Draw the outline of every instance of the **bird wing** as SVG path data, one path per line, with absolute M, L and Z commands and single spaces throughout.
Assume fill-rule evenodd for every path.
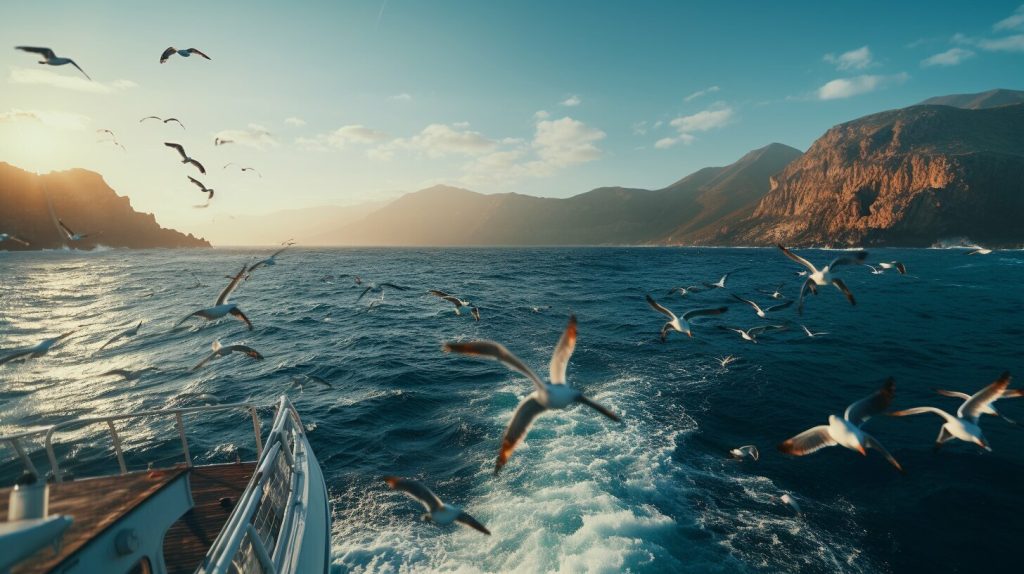
M 970 398 L 969 394 L 961 392 L 937 389 L 936 392 L 941 395 L 966 400 Z M 1005 393 L 1004 396 L 1005 399 Z
M 55 57 L 55 54 L 52 49 L 44 47 L 17 46 L 16 49 L 28 52 L 35 53 L 42 55 L 45 59 L 51 59 Z
M 231 353 L 235 353 L 235 352 L 244 354 L 256 360 L 263 360 L 264 356 L 254 349 L 246 345 L 238 344 L 224 347 L 220 350 L 221 354 Z
M 62 220 L 58 219 L 58 223 L 59 225 L 67 235 L 68 237 L 69 238 L 75 235 L 73 231 L 65 224 L 64 224 Z
M 176 149 L 183 159 L 187 159 L 187 156 L 182 145 L 175 143 L 165 142 L 165 146 Z
M 246 324 L 249 330 L 253 330 L 253 325 L 249 319 L 241 310 L 236 307 L 229 312 L 233 316 L 234 316 Z M 263 357 L 257 357 L 261 359 Z
M 939 415 L 948 422 L 954 422 L 956 418 L 948 413 L 935 407 L 917 407 L 913 408 L 907 409 L 887 413 L 888 416 L 900 417 L 928 413 Z
M 771 306 L 764 309 L 765 312 L 772 312 L 780 310 L 786 308 L 794 304 L 792 300 L 787 301 L 787 302 Z
M 783 330 L 787 327 L 780 325 L 761 325 L 763 326 L 758 326 L 748 329 L 747 332 L 750 335 L 756 336 L 761 334 L 769 330 Z
M 400 491 L 421 503 L 427 511 L 433 512 L 442 508 L 444 503 L 427 487 L 420 481 L 392 476 L 388 476 L 383 479 L 392 490 Z
M 170 56 L 174 54 L 177 50 L 173 47 L 168 47 L 162 54 L 160 58 L 160 62 L 161 64 L 165 63 Z
M 206 171 L 204 166 L 198 161 L 194 159 L 190 158 L 188 158 L 188 163 L 190 163 L 196 166 L 202 174 L 206 174 Z
M 211 58 L 200 50 L 193 48 L 189 48 L 188 51 L 193 54 L 197 54 L 208 60 L 211 60 Z
M 675 321 L 678 318 L 670 310 L 659 304 L 648 294 L 646 297 L 646 300 L 650 307 L 659 312 L 669 317 L 671 321 Z
M 789 250 L 781 244 L 777 244 L 777 246 L 783 253 L 787 257 L 805 267 L 812 273 L 816 273 L 817 269 L 810 262 Z
M 1011 379 L 1009 372 L 1003 372 L 1000 376 L 998 380 L 992 383 L 973 395 L 961 405 L 957 412 L 958 417 L 969 419 L 976 424 L 983 410 L 992 403 L 1001 397 L 1009 384 Z
M 206 363 L 220 355 L 220 350 L 215 350 L 210 354 L 194 366 L 191 370 L 194 371 L 199 369 L 203 367 Z
M 829 269 L 832 269 L 837 266 L 842 265 L 853 265 L 862 263 L 869 253 L 862 251 L 855 254 L 853 257 L 843 256 L 835 258 L 829 265 Z
M 185 130 L 185 127 L 182 122 L 179 119 L 172 117 L 162 120 L 165 124 L 172 121 L 178 123 L 181 128 Z
M 69 58 L 68 62 L 78 69 L 87 79 L 91 81 L 91 77 L 86 73 L 84 71 L 77 63 L 70 59 Z
M 851 305 L 856 305 L 856 301 L 853 294 L 842 280 L 837 278 L 833 278 L 833 283 L 844 295 Z
M 220 294 L 216 302 L 218 306 L 226 303 L 228 298 L 236 287 L 241 279 L 244 275 L 247 269 L 247 265 L 244 264 L 238 274 L 231 278 L 231 282 L 224 289 Z
M 475 321 L 480 321 L 480 312 L 478 307 L 474 306 L 472 306 L 470 312 Z
M 813 453 L 823 448 L 829 447 L 838 444 L 831 436 L 827 425 L 819 425 L 803 432 L 779 444 L 777 448 L 781 452 L 795 456 L 801 456 Z
M 905 473 L 902 467 L 898 462 L 876 438 L 864 432 L 864 446 L 876 450 L 892 465 L 900 472 Z
M 455 521 L 474 529 L 487 535 L 491 534 L 489 530 L 482 524 L 470 515 L 463 511 L 455 518 Z
M 692 318 L 696 317 L 716 315 L 724 313 L 728 310 L 728 307 L 721 307 L 710 309 L 700 309 L 687 311 L 681 316 L 684 320 L 688 321 Z
M 21 244 L 25 246 L 30 246 L 30 242 L 13 235 L 8 235 L 7 238 L 11 240 Z
M 526 435 L 534 419 L 546 409 L 537 401 L 536 394 L 532 394 L 521 402 L 503 435 L 502 442 L 496 462 L 495 469 L 496 475 L 507 462 L 514 450 Z
M 409 289 L 410 288 L 401 286 L 391 283 L 382 283 L 378 286 L 382 288 L 384 287 L 388 287 L 401 291 L 405 291 Z
M 571 315 L 566 328 L 555 347 L 549 365 L 549 379 L 552 384 L 564 384 L 566 381 L 566 371 L 568 363 L 575 347 L 577 336 L 577 323 L 575 315 Z
M 111 344 L 127 335 L 127 331 L 118 334 L 113 337 L 102 345 L 98 350 L 102 350 Z
M 610 410 L 596 402 L 581 394 L 577 396 L 576 401 L 592 408 L 615 422 L 621 422 L 621 419 L 614 413 Z
M 156 119 L 162 121 L 163 121 L 162 118 L 160 118 L 156 116 L 147 116 L 139 120 L 139 123 L 143 123 L 142 122 L 148 119 Z
M 844 418 L 856 426 L 861 426 L 872 417 L 884 412 L 890 405 L 894 396 L 895 383 L 893 378 L 889 377 L 880 389 L 871 395 L 855 402 L 849 405 L 844 414 Z
M 463 343 L 445 343 L 442 349 L 446 352 L 451 352 L 482 357 L 500 361 L 510 368 L 521 373 L 529 378 L 539 393 L 546 393 L 545 387 L 539 376 L 506 348 L 499 343 L 491 341 L 474 341 Z
M 205 192 L 206 191 L 206 187 L 203 183 L 196 179 L 190 176 L 187 176 L 189 180 L 201 190 Z
M 3 357 L 0 357 L 0 365 L 10 362 L 19 358 L 31 355 L 34 351 L 31 349 L 16 351 Z
M 366 294 L 368 292 L 374 288 L 371 286 L 367 286 L 361 293 L 357 298 L 356 302 L 357 302 L 363 298 Z
M 761 309 L 756 303 L 751 300 L 746 299 L 739 296 L 732 292 L 731 296 L 739 301 L 747 304 L 754 308 L 757 311 L 761 311 Z

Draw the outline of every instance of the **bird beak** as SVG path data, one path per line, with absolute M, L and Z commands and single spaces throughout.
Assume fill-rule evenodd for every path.
M 692 338 L 693 337 L 692 332 L 687 331 L 689 332 L 687 332 L 688 337 Z
M 862 445 L 858 445 L 858 451 L 864 456 L 868 455 L 867 454 L 865 449 Z

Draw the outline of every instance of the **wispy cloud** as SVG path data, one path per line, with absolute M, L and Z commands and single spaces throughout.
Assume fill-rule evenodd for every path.
M 705 95 L 715 93 L 720 91 L 720 87 L 716 85 L 709 87 L 705 89 L 699 90 L 690 94 L 684 98 L 684 102 L 689 102 Z
M 130 80 L 121 79 L 106 83 L 88 80 L 83 77 L 64 74 L 45 69 L 11 68 L 8 79 L 9 83 L 27 85 L 43 85 L 63 89 L 96 94 L 109 94 L 128 89 L 138 87 L 138 84 Z
M 254 123 L 248 125 L 247 129 L 228 129 L 222 130 L 214 134 L 215 139 L 224 140 L 229 143 L 259 149 L 265 149 L 269 147 L 277 147 L 279 144 L 273 136 L 264 126 Z
M 295 127 L 300 127 L 305 126 L 307 122 L 301 118 L 292 116 L 285 119 L 284 122 L 287 125 Z
M 499 143 L 469 129 L 468 123 L 445 124 L 435 123 L 427 126 L 417 134 L 406 138 L 398 138 L 370 151 L 370 157 L 377 159 L 390 159 L 397 150 L 408 150 L 423 154 L 431 158 L 437 158 L 453 155 L 481 155 L 494 150 Z
M 924 67 L 943 66 L 954 66 L 974 56 L 975 52 L 969 49 L 955 47 L 943 52 L 935 54 L 923 60 L 920 64 Z
M 994 24 L 993 29 L 997 31 L 1013 30 L 1018 29 L 1024 29 L 1024 5 L 1020 5 L 1012 15 Z
M 976 45 L 980 48 L 987 51 L 1012 52 L 1024 52 L 1024 34 L 1018 34 L 1001 38 L 987 39 L 982 39 L 978 41 Z
M 560 101 L 560 105 L 567 107 L 574 107 L 578 106 L 582 103 L 582 99 L 577 95 L 571 95 L 561 102 Z
M 550 113 L 545 110 L 539 110 L 534 113 L 534 119 L 546 119 L 550 117 Z
M 841 78 L 830 81 L 820 87 L 816 93 L 819 100 L 826 100 L 843 99 L 872 92 L 886 85 L 902 83 L 910 77 L 905 73 L 890 75 L 863 75 L 847 78 Z
M 7 112 L 0 113 L 0 124 L 24 121 L 36 122 L 51 128 L 74 131 L 80 131 L 85 129 L 92 120 L 87 116 L 75 113 L 49 110 L 26 110 L 14 108 Z
M 722 103 L 717 103 L 711 107 L 691 115 L 681 116 L 675 118 L 669 122 L 670 126 L 676 129 L 677 133 L 675 136 L 662 138 L 654 143 L 656 149 L 665 149 L 680 143 L 685 144 L 692 144 L 696 139 L 695 133 L 718 129 L 732 122 L 735 118 L 734 110 L 729 106 Z
M 408 93 L 401 93 L 399 94 L 393 95 L 388 98 L 389 101 L 405 103 L 413 101 L 413 96 Z
M 870 67 L 873 63 L 872 55 L 869 48 L 866 44 L 865 46 L 836 55 L 831 53 L 825 55 L 822 59 L 826 62 L 834 65 L 839 71 L 854 70 L 861 70 Z

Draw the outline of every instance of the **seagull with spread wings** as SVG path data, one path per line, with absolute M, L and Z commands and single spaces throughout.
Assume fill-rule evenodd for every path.
M 79 234 L 74 232 L 60 219 L 58 219 L 58 224 L 60 228 L 66 237 L 68 241 L 78 241 L 89 237 L 89 234 Z
M 198 161 L 188 156 L 185 151 L 183 146 L 179 144 L 170 142 L 165 142 L 165 146 L 175 149 L 181 155 L 183 164 L 193 164 L 204 176 L 206 173 L 205 167 Z
M 385 287 L 401 291 L 406 291 L 410 288 L 401 286 L 392 283 L 384 282 L 386 283 L 375 284 L 371 284 L 364 288 L 364 289 L 357 298 L 356 302 L 360 301 L 368 292 L 381 293 L 383 296 L 383 290 Z
M 49 48 L 43 47 L 17 46 L 15 49 L 40 55 L 42 59 L 37 63 L 41 64 L 55 66 L 70 64 L 79 70 L 87 79 L 91 81 L 91 79 L 73 59 L 56 56 L 53 50 Z
M 131 337 L 136 336 L 143 322 L 141 320 L 133 327 L 131 327 L 117 334 L 102 345 L 97 351 L 97 352 L 102 350 L 113 343 L 125 337 Z
M 391 489 L 402 492 L 422 504 L 427 512 L 422 516 L 422 520 L 432 522 L 439 525 L 447 525 L 455 522 L 474 529 L 486 535 L 491 535 L 490 531 L 482 524 L 459 507 L 446 504 L 433 492 L 420 481 L 392 476 L 388 476 L 383 479 Z
M 212 350 L 211 354 L 206 357 L 193 367 L 192 371 L 198 370 L 211 360 L 219 358 L 232 353 L 239 353 L 247 356 L 259 361 L 264 359 L 263 355 L 254 349 L 246 345 L 241 344 L 237 344 L 226 346 L 222 346 L 219 341 L 214 341 L 211 346 Z
M 0 233 L 0 243 L 9 240 L 27 247 L 31 245 L 29 242 L 15 235 L 6 233 Z
M 667 316 L 670 320 L 664 324 L 660 332 L 660 337 L 662 342 L 666 341 L 669 331 L 673 330 L 677 332 L 684 333 L 692 338 L 692 331 L 689 321 L 694 318 L 704 316 L 717 315 L 728 311 L 727 307 L 691 310 L 684 313 L 678 317 L 671 311 L 658 303 L 648 294 L 645 299 L 651 308 Z
M 205 186 L 202 182 L 190 176 L 187 176 L 190 182 L 199 187 L 201 192 L 208 194 L 207 201 L 208 203 L 213 197 L 215 192 L 213 188 L 209 188 Z
M 774 305 L 764 308 L 760 307 L 756 302 L 741 297 L 733 293 L 732 296 L 737 300 L 751 306 L 760 318 L 767 318 L 767 313 L 777 311 L 788 307 L 792 305 L 793 301 L 791 300 L 784 303 Z
M 1019 426 L 1021 424 L 997 411 L 993 403 L 990 403 L 980 409 L 981 414 L 987 415 L 998 416 L 1008 423 Z M 965 401 L 971 398 L 969 394 L 957 391 L 937 389 L 936 392 L 941 395 L 960 399 Z M 1024 389 L 1006 389 L 999 398 L 1004 399 L 1024 397 Z
M 746 329 L 742 329 L 737 327 L 719 326 L 720 329 L 735 332 L 740 335 L 742 339 L 756 344 L 759 336 L 769 330 L 783 330 L 786 328 L 781 325 L 762 325 Z
M 179 119 L 172 117 L 164 119 L 157 116 L 147 116 L 139 120 L 139 124 L 149 119 L 155 119 L 167 124 L 170 122 L 176 122 L 184 131 L 185 127 Z
M 212 60 L 210 57 L 201 51 L 195 48 L 191 48 L 179 50 L 172 46 L 165 49 L 160 58 L 160 63 L 164 64 L 172 55 L 176 54 L 182 57 L 189 58 L 192 54 L 196 54 L 208 60 Z
M 55 337 L 46 339 L 34 346 L 16 350 L 0 358 L 0 365 L 19 359 L 24 359 L 37 358 L 46 354 L 68 337 L 72 335 L 74 331 Z
M 188 315 L 175 324 L 173 328 L 176 328 L 188 320 L 192 317 L 197 316 L 209 321 L 220 319 L 230 314 L 245 323 L 250 331 L 253 329 L 253 325 L 246 315 L 241 311 L 235 303 L 228 303 L 228 299 L 246 273 L 247 269 L 247 265 L 243 265 L 239 273 L 231 277 L 231 281 L 220 294 L 213 307 L 198 310 Z
M 857 304 L 852 293 L 841 279 L 834 277 L 832 273 L 837 266 L 844 265 L 851 265 L 861 263 L 867 257 L 867 253 L 863 251 L 857 253 L 852 257 L 841 256 L 834 259 L 827 265 L 819 269 L 809 262 L 780 244 L 776 244 L 785 256 L 807 268 L 808 275 L 801 289 L 798 301 L 798 313 L 802 314 L 804 297 L 807 290 L 816 295 L 818 286 L 833 285 L 843 293 L 852 306 Z
M 439 290 L 430 290 L 429 294 L 433 295 L 446 301 L 454 305 L 454 310 L 456 315 L 461 315 L 460 308 L 464 307 L 468 307 L 472 315 L 476 321 L 480 321 L 480 317 L 478 308 L 470 302 L 465 300 L 462 300 L 455 296 Z

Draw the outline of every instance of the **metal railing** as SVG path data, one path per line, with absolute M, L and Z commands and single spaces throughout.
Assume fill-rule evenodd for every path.
M 105 423 L 112 439 L 114 452 L 121 475 L 128 472 L 120 436 L 114 422 L 148 418 L 173 417 L 180 440 L 185 464 L 191 468 L 192 462 L 183 416 L 187 415 L 228 410 L 247 410 L 252 420 L 257 457 L 261 457 L 263 453 L 260 418 L 257 412 L 258 405 L 250 403 L 235 403 L 223 405 L 214 405 L 145 411 L 136 413 L 76 419 L 43 427 L 38 427 L 10 435 L 0 436 L 0 444 L 7 443 L 13 448 L 26 471 L 39 475 L 37 470 L 25 448 L 25 442 L 34 437 L 43 437 L 46 454 L 50 465 L 50 470 L 55 481 L 59 483 L 64 480 L 54 448 L 54 436 L 58 432 Z

